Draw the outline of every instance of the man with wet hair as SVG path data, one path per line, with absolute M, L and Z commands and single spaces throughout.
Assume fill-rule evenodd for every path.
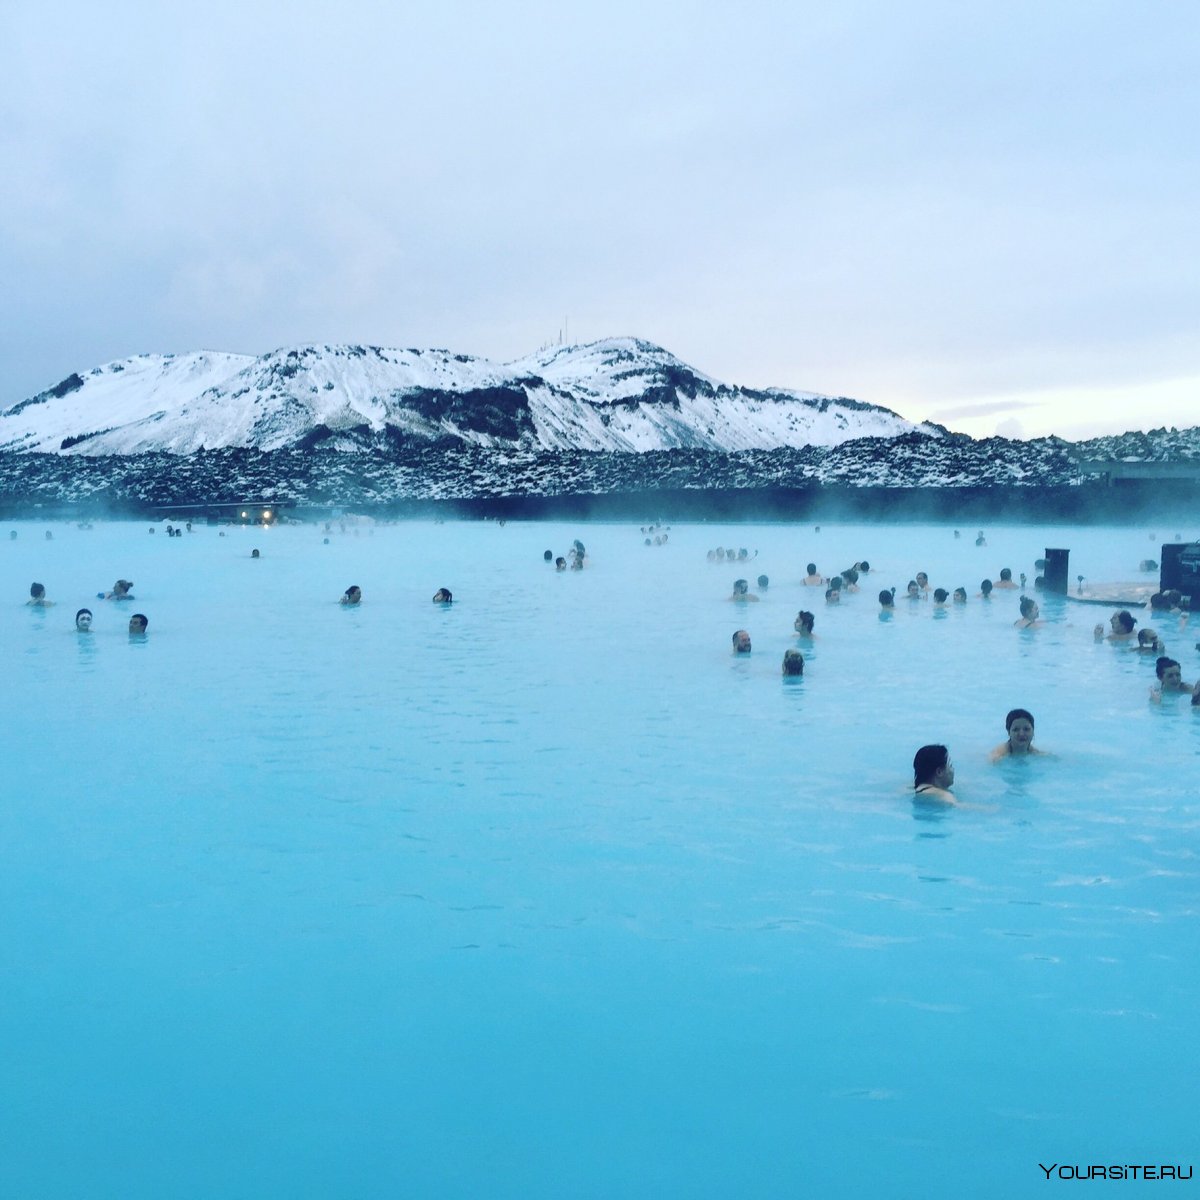
M 734 654 L 742 655 L 751 653 L 751 641 L 750 634 L 745 629 L 739 629 L 732 634 L 732 645 Z
M 362 595 L 361 588 L 357 585 L 351 585 L 345 592 L 339 603 L 343 605 L 352 606 L 360 604 L 362 599 Z
M 1018 588 L 1018 584 L 1012 580 L 1012 573 L 1011 568 L 1001 568 L 998 580 L 994 582 L 993 586 L 997 589 L 1014 590 Z
M 148 625 L 148 619 L 144 614 L 136 613 L 131 616 L 129 623 L 128 630 L 131 635 L 142 635 L 146 633 Z
M 802 583 L 806 586 L 819 586 L 824 584 L 825 580 L 817 571 L 816 564 L 810 561 L 806 566 L 806 576 Z
M 30 599 L 25 603 L 30 606 L 43 607 L 53 606 L 53 602 L 46 598 L 44 585 L 38 582 L 33 582 L 30 587 Z

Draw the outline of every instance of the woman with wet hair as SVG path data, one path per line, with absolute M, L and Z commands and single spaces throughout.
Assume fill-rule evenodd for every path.
M 826 580 L 818 573 L 815 562 L 809 562 L 806 566 L 806 576 L 802 583 L 806 586 L 819 586 L 824 584 Z
M 795 649 L 790 649 L 785 652 L 782 663 L 782 675 L 786 677 L 799 677 L 803 675 L 804 661 L 802 653 Z
M 1095 640 L 1128 641 L 1134 636 L 1134 625 L 1138 622 L 1128 610 L 1121 610 L 1113 615 L 1110 619 L 1111 632 L 1107 635 L 1104 634 L 1103 625 L 1098 623 L 1093 630 Z
M 968 598 L 965 588 L 959 587 L 955 589 L 953 596 L 953 602 L 956 604 L 965 604 Z
M 979 598 L 985 599 L 990 599 L 993 588 L 993 585 L 990 579 L 981 580 Z
M 759 601 L 759 596 L 749 592 L 748 580 L 744 579 L 736 579 L 733 585 L 733 590 L 729 598 L 731 601 L 744 602 L 755 602 Z
M 801 610 L 798 614 L 794 622 L 794 630 L 801 636 L 811 639 L 815 636 L 813 631 L 815 622 L 815 617 L 812 612 L 805 610 Z
M 1039 620 L 1040 610 L 1038 604 L 1030 597 L 1022 596 L 1020 600 L 1020 618 L 1014 623 L 1014 627 L 1021 629 L 1029 629 L 1040 628 L 1044 623 Z
M 914 780 L 914 799 L 952 805 L 958 803 L 950 790 L 954 783 L 955 776 L 948 749 L 943 744 L 923 745 L 916 753 L 913 760 Z
M 1156 659 L 1156 673 L 1159 683 L 1151 689 L 1151 699 L 1161 701 L 1164 695 L 1187 693 L 1193 693 L 1194 685 L 1182 680 L 1180 662 L 1164 655 Z
M 943 607 L 949 598 L 949 593 L 943 588 L 940 587 L 934 590 L 933 597 L 935 605 Z
M 1005 727 L 1009 738 L 990 753 L 991 761 L 995 762 L 1007 757 L 1044 753 L 1032 746 L 1034 731 L 1034 718 L 1030 712 L 1022 708 L 1017 708 L 1009 711 L 1005 720 Z
M 885 610 L 890 610 L 894 608 L 894 589 L 884 589 L 879 592 L 878 598 L 881 608 Z

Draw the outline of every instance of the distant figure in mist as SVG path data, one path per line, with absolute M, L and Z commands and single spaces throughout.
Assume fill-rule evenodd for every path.
M 769 584 L 769 577 L 764 574 L 760 574 L 757 578 L 757 586 L 760 591 L 764 591 L 768 590 Z
M 258 559 L 261 557 L 259 549 L 253 548 L 251 554 L 251 559 Z
M 995 589 L 1015 590 L 1018 586 L 1012 579 L 1012 572 L 1010 568 L 1002 568 L 1000 572 L 999 578 L 993 585 Z
M 1098 623 L 1094 628 L 1093 632 L 1095 640 L 1106 640 L 1116 642 L 1130 641 L 1134 635 L 1134 625 L 1138 622 L 1128 610 L 1121 610 L 1113 615 L 1110 619 L 1111 632 L 1106 636 L 1102 624 Z
M 785 652 L 782 663 L 782 676 L 787 677 L 799 677 L 803 675 L 804 665 L 804 659 L 802 653 L 795 649 L 790 649 Z
M 817 571 L 815 563 L 809 562 L 806 567 L 807 574 L 802 583 L 806 586 L 820 586 L 824 584 L 825 580 Z
M 993 585 L 990 579 L 981 580 L 979 598 L 987 600 L 991 598 L 991 594 L 993 590 Z
M 567 568 L 567 563 L 565 557 L 560 556 L 555 559 L 555 566 L 556 572 L 564 572 Z
M 1042 754 L 1043 752 L 1034 748 L 1032 744 L 1034 735 L 1034 718 L 1028 710 L 1017 708 L 1009 711 L 1005 719 L 1005 726 L 1008 736 L 1007 740 L 992 751 L 989 758 L 994 763 L 1006 758 Z
M 737 579 L 733 585 L 733 590 L 728 599 L 735 602 L 758 602 L 760 598 L 756 595 L 749 592 L 748 587 L 748 581 L 745 579 Z
M 922 801 L 954 805 L 958 802 L 950 790 L 954 784 L 955 776 L 948 749 L 943 744 L 923 745 L 916 753 L 913 760 L 914 780 L 914 798 Z
M 732 634 L 732 646 L 734 655 L 747 655 L 751 653 L 751 638 L 749 632 L 743 629 L 739 629 Z
M 112 590 L 104 595 L 103 599 L 118 601 L 130 600 L 134 599 L 131 590 L 134 582 L 124 579 L 118 579 L 114 584 Z
M 1138 632 L 1136 650 L 1139 652 L 1161 654 L 1165 652 L 1165 647 L 1156 631 L 1150 627 L 1145 627 Z
M 986 539 L 984 535 L 984 531 L 980 530 L 976 538 L 975 543 L 976 547 L 985 547 L 987 544 Z
M 360 604 L 362 600 L 362 592 L 360 587 L 356 585 L 350 585 L 346 590 L 339 602 L 343 606 L 356 606 Z
M 448 604 L 452 603 L 453 599 L 452 593 L 447 589 L 443 587 L 438 589 L 432 597 L 432 602 L 436 604 Z
M 46 598 L 45 587 L 41 583 L 35 582 L 30 585 L 30 599 L 25 603 L 29 606 L 38 607 L 48 607 L 53 606 L 53 602 Z
M 554 556 L 552 550 L 548 549 L 544 551 L 543 558 L 544 562 L 553 562 Z
M 1030 597 L 1022 597 L 1020 601 L 1020 610 L 1021 616 L 1014 623 L 1014 627 L 1020 629 L 1028 629 L 1041 628 L 1045 623 L 1039 620 L 1040 609 L 1037 603 Z

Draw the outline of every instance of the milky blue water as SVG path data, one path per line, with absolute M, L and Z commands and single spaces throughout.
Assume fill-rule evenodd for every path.
M 328 535 L 316 526 L 150 536 L 143 524 L 1 526 L 4 787 L 0 833 L 0 1195 L 26 1197 L 540 1197 L 1019 1196 L 1046 1184 L 1037 1163 L 1185 1163 L 1195 1158 L 1200 717 L 1184 702 L 1148 703 L 1154 660 L 1091 638 L 1107 610 L 1044 600 L 1045 629 L 1016 632 L 1016 594 L 978 601 L 978 581 L 1006 566 L 1029 573 L 1048 545 L 1072 549 L 1071 578 L 1143 580 L 1136 567 L 1177 529 L 989 528 L 987 549 L 943 526 L 675 526 L 661 548 L 628 525 L 414 523 Z M 951 746 L 963 809 L 930 813 L 911 804 L 911 755 L 925 741 Z M 880 622 L 874 593 L 923 569 L 935 585 L 968 587 L 968 606 L 938 615 L 924 602 Z M 809 558 L 828 572 L 865 557 L 875 569 L 837 610 L 800 584 Z M 1042 759 L 989 765 L 1012 706 L 1034 711 Z M 1200 668 L 1199 633 L 1156 624 L 1191 680 Z M 587 570 L 555 575 L 541 551 L 564 554 L 575 536 L 589 547 Z M 730 603 L 732 579 L 766 572 L 771 584 L 759 603 Z M 745 568 L 709 564 L 704 553 L 717 544 L 759 551 Z M 780 679 L 783 650 L 800 645 L 808 660 L 802 681 Z M 799 607 L 816 610 L 816 643 L 798 644 L 791 625 Z M 119 575 L 135 581 L 132 605 L 95 600 Z M 36 578 L 58 606 L 34 611 L 22 604 Z M 151 618 L 145 641 L 126 634 L 131 609 Z M 749 629 L 754 654 L 734 659 L 729 636 Z M 92 635 L 72 628 L 81 603 L 96 612 Z M 358 610 L 335 603 L 351 583 L 366 597 Z M 429 603 L 443 584 L 457 597 L 448 610 Z

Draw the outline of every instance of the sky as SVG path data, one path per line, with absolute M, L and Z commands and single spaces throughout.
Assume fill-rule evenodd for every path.
M 1200 422 L 1200 6 L 1189 2 L 833 3 L 629 3 L 338 3 L 262 0 L 185 5 L 4 5 L 0 20 L 0 407 L 15 403 L 75 372 L 134 354 L 216 350 L 255 354 L 306 342 L 443 348 L 508 362 L 551 342 L 638 335 L 723 382 L 851 396 L 975 435 L 1079 437 Z

